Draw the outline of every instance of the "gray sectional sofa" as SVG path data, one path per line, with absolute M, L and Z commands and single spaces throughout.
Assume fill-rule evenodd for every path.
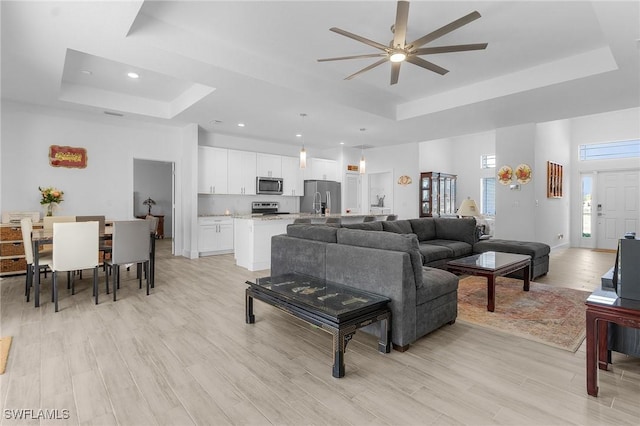
M 458 277 L 446 271 L 423 266 L 416 235 L 343 228 L 320 225 L 289 225 L 286 235 L 272 236 L 271 247 L 271 272 L 272 276 L 295 272 L 325 279 L 387 296 L 391 299 L 390 306 L 392 313 L 392 343 L 396 350 L 405 351 L 415 340 L 448 323 L 453 323 L 457 316 L 457 297 Z M 378 324 L 374 324 L 363 330 L 379 335 Z
M 458 277 L 444 270 L 448 261 L 454 259 L 490 250 L 527 254 L 532 256 L 532 278 L 545 274 L 548 270 L 549 246 L 543 244 L 501 240 L 496 240 L 494 245 L 478 241 L 475 218 L 452 219 L 438 218 L 422 218 L 409 220 L 383 221 L 330 226 L 311 224 L 289 225 L 286 235 L 278 235 L 271 238 L 271 275 L 278 275 L 295 272 L 329 280 L 387 296 L 391 299 L 392 322 L 392 341 L 395 349 L 404 350 L 417 339 L 446 324 L 452 324 L 457 316 L 457 297 Z M 375 324 L 368 331 L 378 334 Z

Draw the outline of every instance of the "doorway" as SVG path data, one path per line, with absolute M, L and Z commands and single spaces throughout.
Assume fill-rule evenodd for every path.
M 175 194 L 174 163 L 160 161 L 140 159 L 134 159 L 134 172 L 133 217 L 144 216 L 150 212 L 152 215 L 163 216 L 163 234 L 165 239 L 170 238 L 172 242 L 172 254 L 175 254 L 174 240 L 173 238 L 175 226 Z M 152 200 L 150 205 L 144 201 L 149 199 Z
M 601 249 L 608 249 L 613 250 L 617 248 L 618 240 L 628 232 L 638 232 L 640 228 L 640 172 L 636 170 L 630 171 L 602 172 L 597 174 L 597 187 L 595 204 L 596 224 L 596 248 Z
M 394 202 L 393 197 L 393 172 L 391 171 L 375 173 L 369 174 L 369 187 L 368 185 L 369 195 L 368 200 L 370 205 L 368 209 L 370 213 L 377 214 L 392 214 Z
M 362 187 L 361 183 L 362 179 L 360 174 L 347 172 L 345 175 L 345 183 L 344 206 L 344 212 L 349 213 L 363 213 L 361 210 L 361 195 Z

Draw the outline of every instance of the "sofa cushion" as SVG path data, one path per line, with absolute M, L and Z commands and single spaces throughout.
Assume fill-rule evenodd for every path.
M 381 221 L 383 226 L 383 230 L 388 232 L 392 232 L 400 234 L 409 234 L 413 233 L 412 227 L 408 220 L 397 220 L 395 221 Z
M 476 242 L 476 222 L 475 218 L 434 218 L 437 239 L 448 240 L 462 241 L 472 245 Z
M 373 221 L 371 222 L 363 222 L 348 224 L 343 224 L 342 227 L 352 229 L 372 230 L 379 231 L 383 231 L 383 222 L 381 221 Z
M 425 241 L 431 240 L 436 238 L 436 234 L 435 223 L 434 218 L 422 218 L 418 219 L 409 219 L 413 232 L 417 235 L 420 242 Z
M 432 245 L 441 246 L 449 248 L 452 252 L 454 258 L 471 255 L 473 252 L 473 246 L 465 242 L 460 241 L 456 241 L 437 239 L 427 241 L 425 245 L 431 244 Z
M 440 269 L 427 267 L 423 267 L 422 274 L 422 279 L 423 283 L 422 287 L 417 290 L 416 299 L 416 306 L 433 300 L 446 294 L 457 291 L 458 287 L 459 278 L 455 275 L 447 271 Z
M 418 242 L 416 234 L 396 234 L 391 232 L 377 231 L 370 231 L 342 228 L 337 231 L 337 242 L 340 244 L 404 252 L 409 254 L 414 274 L 416 288 L 419 288 L 422 284 L 422 260 L 421 255 L 418 249 Z M 384 264 L 379 266 L 384 269 Z
M 454 257 L 452 249 L 448 247 L 444 246 L 435 245 L 427 243 L 419 243 L 419 251 L 423 258 L 423 264 L 428 264 L 437 261 Z
M 480 253 L 488 251 L 493 251 L 529 255 L 534 259 L 548 255 L 550 251 L 550 246 L 543 243 L 508 240 L 496 239 L 482 240 L 475 244 L 473 248 L 474 253 Z
M 338 228 L 333 226 L 327 226 L 323 224 L 318 225 L 310 224 L 291 224 L 287 226 L 287 235 L 291 237 L 313 240 L 331 243 L 337 243 L 337 232 Z

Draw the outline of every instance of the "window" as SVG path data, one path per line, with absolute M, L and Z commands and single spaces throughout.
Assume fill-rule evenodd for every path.
M 494 155 L 482 155 L 481 158 L 481 169 L 494 168 L 496 167 L 496 156 Z
M 491 216 L 495 216 L 495 190 L 496 178 L 481 178 L 481 195 L 482 199 L 481 204 L 481 211 L 483 215 Z
M 593 181 L 591 176 L 583 176 L 582 179 L 582 238 L 588 238 L 592 236 L 591 228 L 592 218 L 592 189 Z
M 584 144 L 579 146 L 579 157 L 581 161 L 604 159 L 615 159 L 640 157 L 640 139 L 632 140 L 611 142 L 591 144 Z

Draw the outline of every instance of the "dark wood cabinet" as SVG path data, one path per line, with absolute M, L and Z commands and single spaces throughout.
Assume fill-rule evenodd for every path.
M 436 172 L 424 172 L 420 174 L 419 190 L 420 204 L 420 217 L 436 217 L 455 216 L 456 212 L 456 175 Z

